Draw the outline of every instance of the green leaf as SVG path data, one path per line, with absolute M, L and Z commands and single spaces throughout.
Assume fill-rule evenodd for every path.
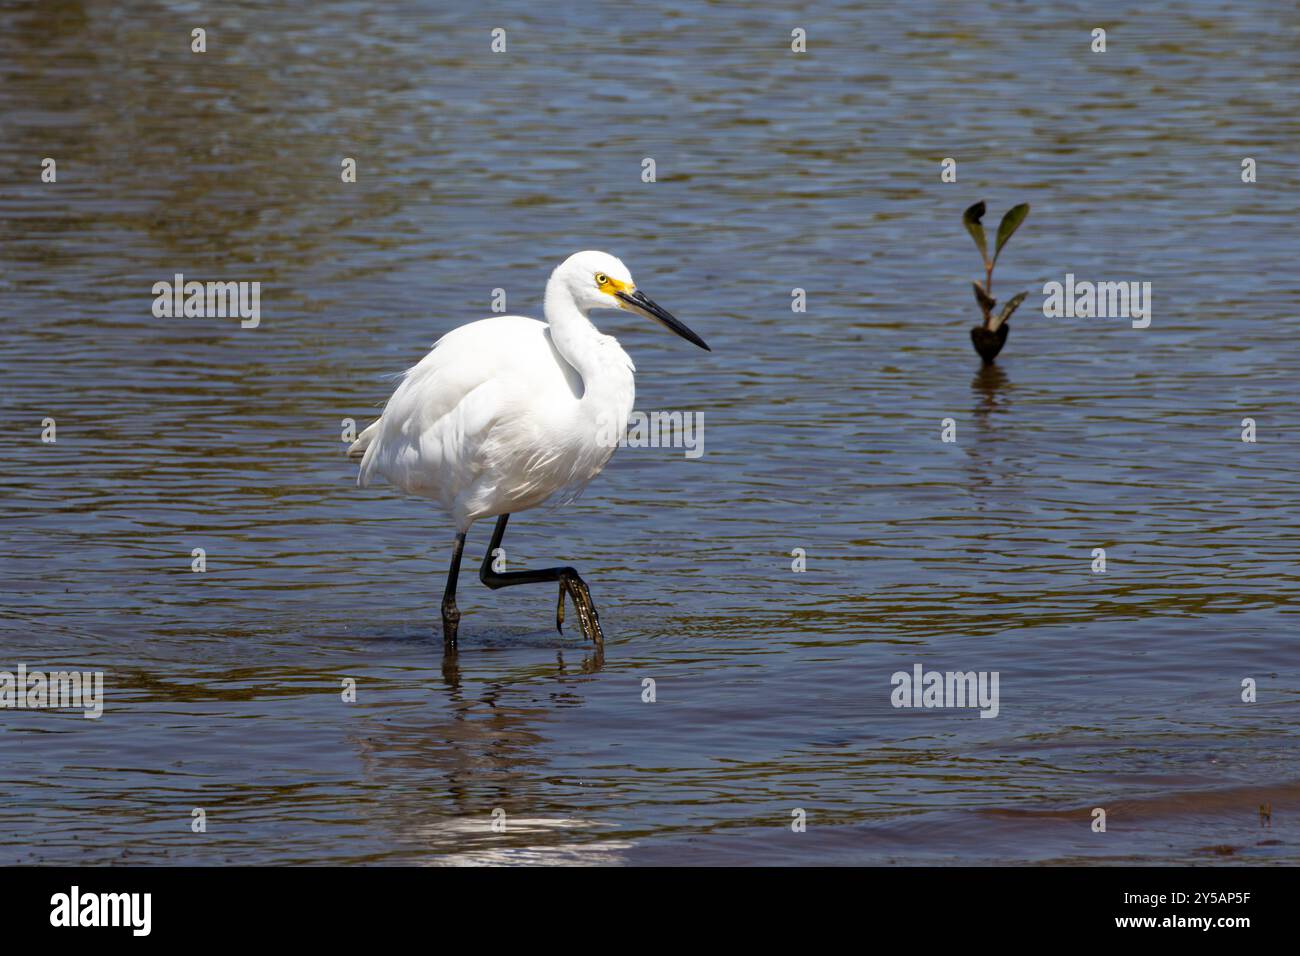
M 986 265 L 988 264 L 987 244 L 981 220 L 986 210 L 985 203 L 980 201 L 966 209 L 963 215 L 963 224 L 974 241 Z
M 996 305 L 996 300 L 988 295 L 980 282 L 973 282 L 974 294 L 978 303 L 985 314 L 989 313 Z
M 1015 232 L 1027 216 L 1030 208 L 1029 203 L 1022 203 L 1009 210 L 1002 219 L 998 229 L 994 259 L 995 263 L 1002 248 Z
M 994 331 L 1008 320 L 1022 301 L 1026 298 L 1028 292 L 1021 292 L 1008 301 L 1004 306 L 1000 314 L 995 321 L 990 324 L 990 330 Z

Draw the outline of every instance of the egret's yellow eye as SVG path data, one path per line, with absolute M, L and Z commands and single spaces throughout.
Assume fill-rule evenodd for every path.
M 608 276 L 603 273 L 597 273 L 594 278 L 597 285 L 602 286 L 606 285 L 609 281 Z

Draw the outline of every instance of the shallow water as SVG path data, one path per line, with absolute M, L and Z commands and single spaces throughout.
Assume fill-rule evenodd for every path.
M 0 10 L 0 407 L 10 435 L 0 481 L 0 668 L 105 670 L 105 715 L 0 710 L 0 860 L 7 862 L 789 863 L 1300 862 L 1297 444 L 1297 32 L 1294 4 L 1144 3 L 1140 13 L 1081 4 L 822 4 L 815 13 L 698 3 L 607 8 L 502 4 L 468 18 L 432 4 L 167 5 L 55 2 Z M 489 310 L 492 288 L 507 288 L 510 311 L 537 314 L 548 270 L 571 251 L 596 246 L 623 257 L 643 288 L 711 342 L 707 355 L 628 316 L 603 317 L 638 363 L 638 407 L 703 413 L 706 453 L 628 447 L 573 506 L 516 515 L 506 540 L 512 568 L 575 563 L 590 582 L 607 631 L 604 653 L 554 629 L 550 586 L 486 591 L 474 577 L 490 528 L 475 527 L 461 583 L 461 651 L 446 658 L 435 622 L 452 531 L 430 507 L 380 486 L 359 491 L 339 438 L 343 418 L 365 422 L 436 336 Z M 978 261 L 959 216 L 977 198 L 996 216 L 1020 200 L 1034 208 L 998 265 L 994 294 L 1030 289 L 996 369 L 980 371 L 968 339 Z M 174 275 L 263 282 L 261 323 L 152 317 L 152 284 Z M 890 676 L 914 666 L 1000 673 L 1000 713 L 892 708 Z M 1150 280 L 1153 320 L 1043 318 L 1043 282 Z M 189 29 L 207 23 L 209 53 L 189 53 Z M 359 182 L 339 183 L 340 157 L 358 158 Z M 508 54 L 488 52 L 491 27 L 508 28 Z M 58 158 L 58 184 L 39 183 L 43 156 Z M 808 30 L 809 53 L 788 52 L 792 27 Z M 1107 53 L 1088 51 L 1093 26 L 1109 29 Z M 958 159 L 958 183 L 940 183 L 939 160 Z M 1257 158 L 1259 182 L 1240 182 L 1241 157 Z M 659 182 L 640 182 L 642 157 L 656 158 Z M 790 312 L 791 288 L 807 289 L 808 312 Z M 1257 420 L 1258 443 L 1240 441 L 1242 418 Z M 57 443 L 39 441 L 44 417 L 57 420 Z M 1258 702 L 1240 701 L 1242 679 L 1258 681 Z M 957 442 L 940 442 L 941 419 L 956 421 Z M 1094 807 L 1107 809 L 1107 832 L 1090 830 Z

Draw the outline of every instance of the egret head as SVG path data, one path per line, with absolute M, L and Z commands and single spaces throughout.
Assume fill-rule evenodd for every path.
M 553 286 L 558 282 L 584 314 L 596 309 L 621 309 L 655 320 L 673 332 L 705 350 L 710 350 L 708 345 L 684 324 L 637 289 L 628 269 L 618 258 L 600 251 L 584 251 L 573 254 L 554 270 L 550 282 Z

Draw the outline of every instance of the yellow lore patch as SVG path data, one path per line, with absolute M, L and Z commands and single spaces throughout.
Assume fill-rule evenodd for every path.
M 602 273 L 598 273 L 595 277 L 597 281 L 598 288 L 603 292 L 613 295 L 617 292 L 622 292 L 630 294 L 634 290 L 634 286 L 630 283 L 626 283 L 608 276 Z

